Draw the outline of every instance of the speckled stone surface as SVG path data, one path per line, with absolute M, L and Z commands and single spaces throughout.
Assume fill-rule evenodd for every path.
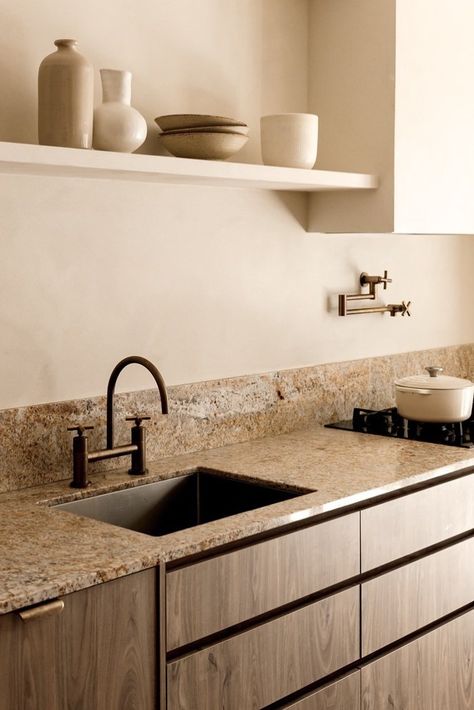
M 427 364 L 443 365 L 447 373 L 462 377 L 474 378 L 474 345 L 463 345 L 432 350 L 367 359 L 173 387 L 169 388 L 170 416 L 161 416 L 158 395 L 152 390 L 120 395 L 116 398 L 117 441 L 125 444 L 129 439 L 129 424 L 125 424 L 125 416 L 139 411 L 149 413 L 153 418 L 148 427 L 148 451 L 150 460 L 257 439 L 272 434 L 280 434 L 314 423 L 325 423 L 349 417 L 354 406 L 381 408 L 394 405 L 393 380 L 397 377 L 421 372 Z M 71 435 L 66 427 L 75 424 L 93 424 L 95 428 L 90 437 L 90 449 L 102 448 L 105 444 L 105 397 L 55 403 L 0 411 L 0 492 L 60 480 L 69 476 L 71 468 Z M 120 461 L 94 464 L 94 471 L 107 470 L 124 464 Z
M 66 482 L 59 482 L 3 494 L 0 499 L 0 614 L 147 568 L 166 561 L 174 560 L 302 520 L 314 518 L 329 511 L 341 511 L 345 508 L 415 484 L 429 481 L 474 466 L 474 451 L 437 445 L 392 440 L 387 438 L 326 429 L 316 424 L 308 428 L 281 435 L 196 453 L 166 458 L 153 463 L 149 477 L 133 480 L 123 471 L 112 471 L 94 475 L 92 487 L 84 491 L 71 491 Z M 305 494 L 283 502 L 157 538 L 151 537 L 55 509 L 52 504 L 132 485 L 139 485 L 194 470 L 201 467 L 230 475 L 301 489 Z

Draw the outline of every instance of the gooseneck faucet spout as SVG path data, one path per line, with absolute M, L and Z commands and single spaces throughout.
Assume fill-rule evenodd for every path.
M 168 414 L 168 402 L 165 384 L 162 375 L 154 364 L 145 358 L 140 356 L 128 356 L 119 362 L 113 370 L 110 376 L 107 388 L 107 412 L 106 435 L 107 439 L 106 444 L 108 449 L 114 449 L 114 396 L 117 379 L 122 371 L 130 364 L 137 364 L 146 368 L 154 378 L 160 394 L 162 414 Z

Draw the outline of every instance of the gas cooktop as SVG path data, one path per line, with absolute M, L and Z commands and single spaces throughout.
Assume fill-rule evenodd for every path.
M 368 409 L 354 408 L 352 420 L 343 421 L 326 425 L 329 428 L 333 428 L 408 440 L 440 444 L 465 448 L 474 448 L 474 408 L 470 418 L 466 421 L 459 423 L 434 423 L 418 422 L 405 419 L 398 414 L 397 408 L 394 407 L 378 411 Z

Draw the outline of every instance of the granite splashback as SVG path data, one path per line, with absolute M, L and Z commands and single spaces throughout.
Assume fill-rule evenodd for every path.
M 449 374 L 474 379 L 474 343 L 437 349 L 267 373 L 170 387 L 169 392 L 170 415 L 162 417 L 158 394 L 155 389 L 116 395 L 116 439 L 122 444 L 129 440 L 127 416 L 142 411 L 153 417 L 148 427 L 148 456 L 150 460 L 252 440 L 271 434 L 285 433 L 311 423 L 326 423 L 349 417 L 354 406 L 383 408 L 394 404 L 393 380 L 397 377 L 421 372 L 427 364 L 441 365 Z M 96 428 L 90 434 L 90 448 L 105 447 L 105 396 L 0 411 L 0 492 L 66 479 L 71 475 L 71 436 L 66 427 L 76 424 L 91 424 Z M 124 466 L 123 459 L 94 465 L 95 471 Z

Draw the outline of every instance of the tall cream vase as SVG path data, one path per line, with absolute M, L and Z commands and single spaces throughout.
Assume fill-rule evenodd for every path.
M 94 72 L 91 63 L 77 51 L 77 41 L 72 39 L 59 39 L 54 42 L 58 50 L 46 57 L 39 66 L 38 81 L 38 137 L 39 144 L 89 149 L 92 144 Z
M 95 109 L 94 118 L 93 147 L 101 150 L 123 152 L 133 152 L 145 141 L 147 133 L 147 125 L 143 116 L 131 106 L 131 86 L 132 74 L 128 71 L 100 69 L 103 92 L 103 103 Z

